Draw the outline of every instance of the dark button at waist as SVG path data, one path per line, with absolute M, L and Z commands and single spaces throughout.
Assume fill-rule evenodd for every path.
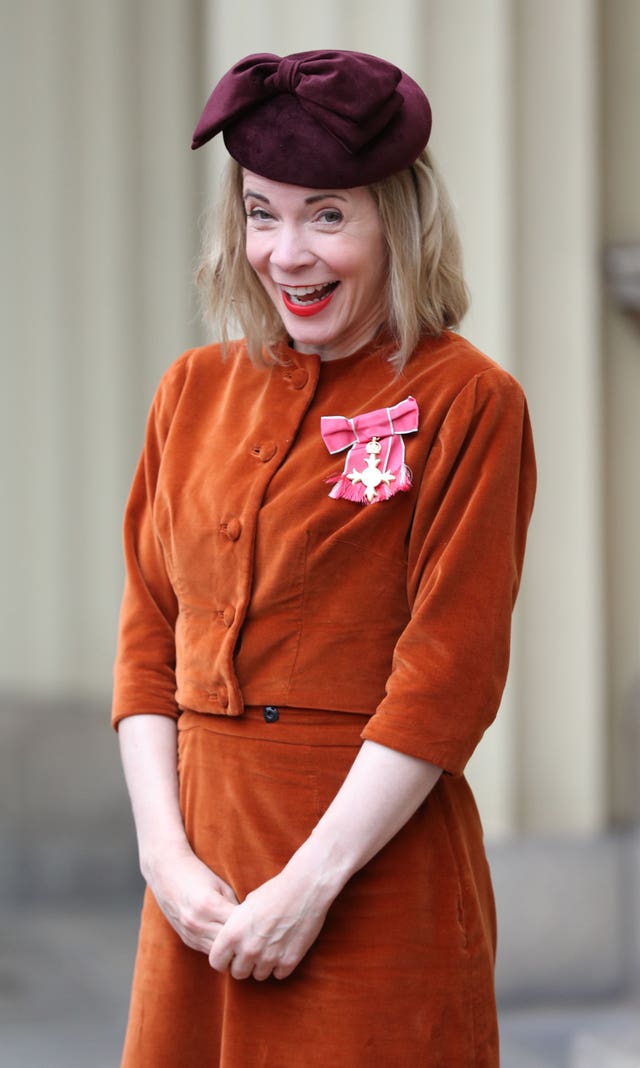
M 267 441 L 254 445 L 251 450 L 252 454 L 263 463 L 266 463 L 274 457 L 277 451 L 277 444 L 272 441 Z
M 279 717 L 279 712 L 278 708 L 274 706 L 269 705 L 263 707 L 263 715 L 265 722 L 269 723 L 273 723 L 278 721 Z
M 242 524 L 239 518 L 233 517 L 228 520 L 220 523 L 220 533 L 232 542 L 238 540 L 242 531 Z

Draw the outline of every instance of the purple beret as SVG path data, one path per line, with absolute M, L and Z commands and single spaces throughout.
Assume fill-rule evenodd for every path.
M 427 143 L 431 128 L 431 110 L 427 98 L 416 82 L 394 65 L 370 55 L 348 51 L 309 51 L 282 57 L 270 54 L 255 54 L 242 59 L 224 75 L 211 94 L 194 132 L 192 148 L 198 148 L 222 131 L 229 154 L 248 170 L 272 180 L 310 187 L 349 188 L 378 181 L 411 165 Z

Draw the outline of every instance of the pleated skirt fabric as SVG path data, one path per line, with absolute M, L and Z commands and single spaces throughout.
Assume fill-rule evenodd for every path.
M 211 970 L 206 956 L 186 947 L 165 920 L 148 889 L 145 895 L 122 1068 L 338 1068 L 497 1068 L 499 1061 L 493 980 L 495 929 L 493 898 L 477 810 L 465 778 L 443 775 L 427 800 L 394 839 L 349 882 L 330 909 L 320 936 L 288 979 L 238 980 Z M 241 719 L 184 712 L 179 720 L 179 770 L 181 803 L 188 836 L 196 854 L 233 887 L 239 899 L 279 871 L 310 832 L 338 790 L 356 756 L 366 716 L 282 708 L 277 722 L 265 722 L 262 708 L 249 708 Z

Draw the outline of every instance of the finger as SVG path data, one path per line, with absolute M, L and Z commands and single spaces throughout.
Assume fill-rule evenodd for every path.
M 263 981 L 269 978 L 272 974 L 272 965 L 265 963 L 261 964 L 259 963 L 255 965 L 251 974 L 256 981 Z
M 214 924 L 221 929 L 237 906 L 233 905 L 229 900 L 216 891 L 210 898 L 207 904 L 207 911 L 202 915 L 207 925 Z
M 206 944 L 207 946 L 206 951 L 208 955 L 210 953 L 216 940 L 223 929 L 224 924 L 222 923 L 216 922 L 207 926 L 206 937 Z
M 211 946 L 209 954 L 209 964 L 215 970 L 221 973 L 225 973 L 228 969 L 234 957 L 234 951 L 232 947 L 228 945 L 225 947 L 222 939 L 216 938 Z
M 229 970 L 231 977 L 237 980 L 243 980 L 250 977 L 254 968 L 254 962 L 245 958 L 242 958 L 235 956 L 230 963 Z
M 212 922 L 205 925 L 200 931 L 196 932 L 192 930 L 176 929 L 183 942 L 191 948 L 203 953 L 208 956 L 212 951 L 214 943 L 222 930 L 224 925 L 218 922 Z
M 222 897 L 233 905 L 239 904 L 237 896 L 231 886 L 218 877 L 219 887 L 219 892 Z
M 237 895 L 230 884 L 216 873 L 211 871 L 215 885 L 215 888 L 218 893 L 226 899 L 230 901 L 234 904 L 238 903 Z
M 208 955 L 212 947 L 212 938 L 201 935 L 194 935 L 193 932 L 182 931 L 178 930 L 177 932 L 184 943 L 190 948 Z

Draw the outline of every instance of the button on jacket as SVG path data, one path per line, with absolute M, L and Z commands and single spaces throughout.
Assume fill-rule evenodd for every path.
M 511 614 L 518 587 L 535 484 L 535 461 L 525 400 L 518 382 L 459 336 L 446 331 L 437 339 L 424 339 L 400 375 L 389 363 L 390 343 L 375 343 L 343 360 L 326 362 L 281 346 L 269 368 L 253 366 L 241 341 L 230 345 L 225 359 L 216 344 L 187 352 L 166 372 L 154 400 L 125 518 L 126 579 L 115 673 L 113 724 L 130 714 L 155 713 L 177 717 L 183 708 L 215 715 L 241 716 L 245 704 L 355 712 L 371 716 L 362 736 L 416 756 L 458 775 L 498 708 L 508 665 Z M 345 454 L 330 455 L 320 434 L 321 416 L 354 416 L 399 403 L 410 396 L 418 403 L 418 430 L 404 437 L 411 487 L 366 505 L 329 496 L 333 479 L 341 473 Z

